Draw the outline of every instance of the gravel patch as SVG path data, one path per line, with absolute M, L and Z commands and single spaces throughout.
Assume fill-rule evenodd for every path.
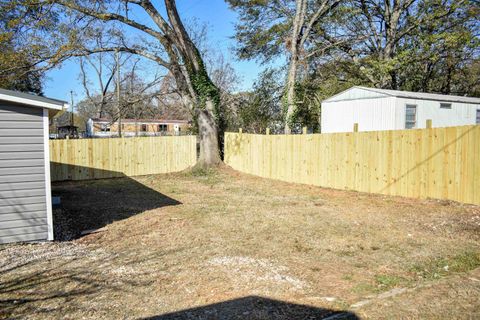
M 268 260 L 264 259 L 256 259 L 248 257 L 236 256 L 231 257 L 219 257 L 209 260 L 209 264 L 215 266 L 222 267 L 229 276 L 237 281 L 244 282 L 261 281 L 287 285 L 295 289 L 299 290 L 306 287 L 306 283 L 298 278 L 288 275 L 288 268 L 284 266 L 279 266 Z
M 95 259 L 106 256 L 106 253 L 102 249 L 91 250 L 88 246 L 80 244 L 68 242 L 61 243 L 49 242 L 43 242 L 39 243 L 35 243 L 7 245 L 0 249 L 0 273 L 26 265 L 38 262 L 42 262 L 59 259 L 64 260 L 71 260 L 89 257 Z

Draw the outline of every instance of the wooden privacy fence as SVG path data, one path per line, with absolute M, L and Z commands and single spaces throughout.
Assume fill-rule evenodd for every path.
M 225 133 L 225 162 L 236 170 L 264 177 L 292 182 L 309 184 L 340 189 L 421 198 L 448 199 L 467 203 L 480 204 L 480 126 L 463 126 L 457 127 L 409 130 L 297 135 L 261 135 L 238 133 Z
M 61 140 L 50 140 L 51 181 L 78 180 L 95 179 L 165 173 L 181 171 L 195 164 L 196 160 L 196 136 L 167 136 L 161 137 L 116 138 L 96 139 Z

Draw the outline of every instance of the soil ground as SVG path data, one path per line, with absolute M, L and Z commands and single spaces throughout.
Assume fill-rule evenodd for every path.
M 53 319 L 341 319 L 442 318 L 480 319 L 480 207 L 436 200 L 418 200 L 327 189 L 268 180 L 238 173 L 229 169 L 218 171 L 174 174 L 54 184 L 53 194 L 61 196 L 63 209 L 56 211 L 57 234 L 74 240 L 34 244 L 17 244 L 0 246 L 0 318 Z M 80 235 L 81 230 L 100 229 L 94 233 Z

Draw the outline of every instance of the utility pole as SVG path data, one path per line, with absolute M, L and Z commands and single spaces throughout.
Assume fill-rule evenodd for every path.
M 73 94 L 73 90 L 70 91 L 71 99 L 71 107 L 70 122 L 70 126 L 68 130 L 68 134 L 66 136 L 67 139 L 72 138 L 78 138 L 78 133 L 74 125 L 74 105 Z
M 70 91 L 71 97 L 71 115 L 70 124 L 73 128 L 74 124 L 74 105 L 73 94 L 73 90 Z
M 120 68 L 119 57 L 119 53 L 118 49 L 116 50 L 115 51 L 116 64 L 117 78 L 117 87 L 116 85 L 117 92 L 117 96 L 118 116 L 118 131 L 119 137 L 122 137 L 122 129 L 121 116 L 122 116 L 121 112 L 120 93 Z

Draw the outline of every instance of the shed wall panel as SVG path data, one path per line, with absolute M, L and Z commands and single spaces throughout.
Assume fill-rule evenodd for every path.
M 44 181 L 39 180 L 41 181 L 20 182 L 16 181 L 7 183 L 0 183 L 0 191 L 11 190 L 24 190 L 35 189 L 44 187 Z M 2 175 L 2 179 L 6 178 Z M 18 168 L 18 170 L 23 170 L 20 168 Z M 37 169 L 40 170 L 42 169 Z
M 43 127 L 43 123 L 39 123 L 34 121 L 17 121 L 13 122 L 9 121 L 2 121 L 3 116 L 4 115 L 0 116 L 0 120 L 2 123 L 2 128 L 5 129 L 42 129 Z
M 19 234 L 8 236 L 3 236 L 2 239 L 3 243 L 15 242 L 30 241 L 37 241 L 44 240 L 44 234 L 45 232 L 41 231 L 43 232 L 33 233 L 23 234 Z
M 4 214 L 0 214 L 0 223 L 8 221 L 19 221 L 18 217 L 18 213 L 12 213 L 10 214 L 6 213 Z M 44 218 L 45 216 L 45 212 L 41 210 L 36 210 L 38 211 L 30 211 L 25 213 L 25 217 L 26 216 L 29 218 L 27 219 Z
M 23 159 L 43 159 L 43 157 L 44 153 L 42 151 L 38 151 L 28 152 L 27 151 L 23 152 L 10 152 L 6 151 L 4 152 L 0 152 L 0 160 L 9 160 L 16 159 L 14 160 Z
M 0 160 L 0 168 L 11 168 L 26 167 L 39 166 L 43 165 L 43 159 L 39 159 L 37 158 L 35 159 L 27 159 L 7 160 Z
M 1 207 L 0 214 L 0 216 L 4 214 L 17 214 L 19 218 L 20 219 L 24 219 L 28 217 L 28 212 L 39 211 L 43 211 L 44 213 L 46 209 L 46 207 L 45 203 L 38 203 L 34 204 L 24 204 L 20 206 L 13 205 L 11 206 L 5 206 Z
M 35 152 L 39 151 L 43 153 L 44 151 L 44 147 L 43 143 L 39 143 L 35 144 L 0 144 L 0 152 L 18 152 L 16 151 L 25 152 Z
M 34 107 L 2 102 L 0 106 L 0 243 L 4 243 L 16 241 L 23 241 L 46 240 L 48 227 L 47 219 L 45 181 L 44 120 L 42 108 Z
M 3 237 L 21 235 L 36 233 L 47 232 L 48 228 L 46 223 L 43 225 L 33 225 L 15 228 L 1 229 L 0 230 L 0 238 Z M 22 219 L 22 221 L 27 221 L 27 219 Z M 29 219 L 32 220 L 36 220 L 34 219 Z
M 23 174 L 23 171 L 22 174 L 16 175 L 6 175 L 2 176 L 0 183 L 0 185 L 4 183 L 9 184 L 19 182 L 33 182 L 44 181 L 45 179 L 45 175 L 44 173 L 38 174 Z
M 0 171 L 0 176 L 14 175 L 27 174 L 42 174 L 44 170 L 43 168 L 35 166 L 31 167 L 27 167 L 7 168 L 1 168 Z
M 7 221 L 3 221 L 0 225 L 0 230 L 18 228 L 41 226 L 47 225 L 47 221 L 46 217 L 41 217 L 35 218 L 30 217 L 29 219 L 23 219 L 19 220 L 19 219 Z
M 34 137 L 43 136 L 43 128 L 0 128 L 0 137 Z
M 28 137 L 20 136 L 10 137 L 6 137 L 0 136 L 0 144 L 5 145 L 11 145 L 24 144 L 28 145 L 33 144 L 38 144 L 43 145 L 43 133 L 42 136 Z M 1 127 L 1 123 L 0 121 L 0 125 Z
M 41 188 L 37 189 L 17 190 L 10 190 L 0 191 L 0 200 L 3 199 L 15 198 L 22 197 L 29 197 L 40 196 L 44 197 L 45 195 L 45 190 L 44 188 Z

